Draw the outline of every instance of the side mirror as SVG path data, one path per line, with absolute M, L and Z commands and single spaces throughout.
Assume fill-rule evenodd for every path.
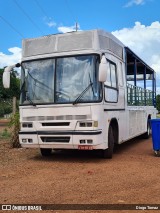
M 108 66 L 107 65 L 107 61 L 105 57 L 105 55 L 103 55 L 99 66 L 99 82 L 105 82 L 107 77 L 107 72 Z
M 10 88 L 10 74 L 13 68 L 16 67 L 20 67 L 21 66 L 19 63 L 11 66 L 6 67 L 3 74 L 3 84 L 4 88 Z

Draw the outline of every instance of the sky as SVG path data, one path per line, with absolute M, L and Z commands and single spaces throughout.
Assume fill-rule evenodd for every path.
M 20 62 L 21 58 L 22 39 L 26 38 L 30 38 L 59 33 L 63 33 L 75 30 L 75 23 L 78 22 L 78 30 L 102 29 L 112 33 L 126 45 L 131 48 L 134 52 L 156 71 L 157 75 L 157 92 L 160 93 L 160 8 L 160 0 L 0 0 L 0 68 Z

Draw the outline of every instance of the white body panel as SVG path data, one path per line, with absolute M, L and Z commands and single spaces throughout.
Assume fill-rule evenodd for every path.
M 20 116 L 21 114 L 20 123 L 32 123 L 34 127 L 30 128 L 25 128 L 21 127 L 20 141 L 21 141 L 22 147 L 38 147 L 42 148 L 65 149 L 78 149 L 78 145 L 80 145 L 79 141 L 84 139 L 85 140 L 93 140 L 94 149 L 104 149 L 108 145 L 103 143 L 102 131 L 103 127 L 101 112 L 103 109 L 102 105 L 98 104 L 93 107 L 89 105 L 85 106 L 74 106 L 72 105 L 68 106 L 64 106 L 60 105 L 55 107 L 56 106 L 24 107 L 20 107 Z M 46 136 L 63 137 L 70 137 L 69 141 L 68 143 L 56 142 L 44 143 L 41 139 L 41 137 L 47 137 Z M 79 127 L 79 121 L 91 121 L 93 120 L 99 120 L 99 124 L 100 124 L 98 128 L 94 127 Z M 22 143 L 22 138 L 33 139 L 33 143 L 27 143 L 29 142 Z M 54 125 L 57 124 L 57 126 L 42 126 L 43 123 L 49 123 Z M 64 123 L 64 126 L 58 126 L 59 123 Z M 69 125 L 65 127 L 65 123 L 69 123 Z M 49 134 L 46 133 L 49 132 Z
M 42 148 L 65 149 L 78 149 L 78 145 L 80 145 L 80 140 L 93 140 L 93 144 L 91 144 L 93 149 L 106 149 L 108 146 L 108 129 L 110 121 L 114 118 L 118 121 L 119 133 L 119 144 L 139 135 L 146 132 L 147 126 L 147 119 L 150 114 L 152 118 L 156 118 L 156 110 L 152 107 L 128 107 L 124 110 L 120 110 L 112 107 L 110 109 L 108 105 L 98 104 L 93 105 L 83 106 L 50 106 L 32 107 L 26 108 L 20 107 L 20 111 L 21 117 L 20 122 L 22 123 L 29 122 L 27 123 L 33 122 L 33 128 L 25 128 L 21 127 L 21 132 L 25 133 L 29 132 L 29 134 L 20 134 L 20 140 L 22 147 L 35 148 Z M 69 143 L 56 142 L 50 143 L 52 142 L 46 143 L 42 142 L 41 137 L 52 136 L 57 137 L 70 137 Z M 98 127 L 79 127 L 79 121 L 98 121 Z M 69 126 L 42 126 L 42 123 L 57 123 L 61 122 L 69 122 Z M 25 138 L 33 139 L 33 143 L 23 143 L 21 140 Z M 61 116 L 64 120 L 57 120 L 55 119 Z M 53 115 L 55 120 L 50 120 Z M 73 118 L 67 121 L 67 117 Z M 79 117 L 79 119 L 76 118 Z M 45 134 L 42 133 L 45 132 Z M 49 134 L 46 133 L 49 132 Z

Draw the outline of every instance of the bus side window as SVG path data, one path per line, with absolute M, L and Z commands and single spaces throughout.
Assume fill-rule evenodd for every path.
M 107 78 L 105 83 L 104 81 L 105 95 L 105 101 L 107 102 L 111 102 L 115 103 L 118 102 L 118 94 L 117 77 L 117 69 L 116 64 L 108 60 L 108 61 Z

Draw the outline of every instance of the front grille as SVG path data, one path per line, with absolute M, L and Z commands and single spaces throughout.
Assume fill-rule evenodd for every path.
M 47 120 L 45 121 L 49 120 L 47 121 L 56 120 L 82 120 L 91 119 L 91 115 L 90 114 L 88 115 L 64 115 L 60 116 L 62 115 L 52 116 L 34 116 L 24 117 L 22 118 L 24 122 L 25 121 L 43 121 Z
M 43 142 L 47 142 L 60 143 L 69 143 L 70 139 L 70 137 L 41 137 L 41 139 Z
M 51 122 L 53 123 L 42 123 L 42 126 L 69 126 L 70 123 L 68 122 L 53 122 L 55 123 Z

